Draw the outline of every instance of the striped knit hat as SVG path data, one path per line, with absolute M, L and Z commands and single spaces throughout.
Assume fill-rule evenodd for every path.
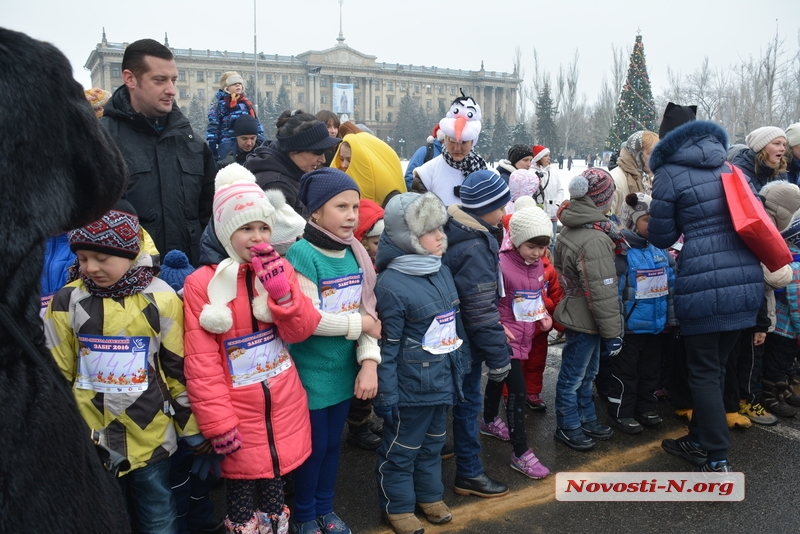
M 115 206 L 100 219 L 88 225 L 69 232 L 68 237 L 69 246 L 72 251 L 86 250 L 134 260 L 140 252 L 140 229 L 139 220 L 135 210 L 124 198 L 118 202 Z
M 491 170 L 485 169 L 473 172 L 466 178 L 460 188 L 460 196 L 462 208 L 466 211 L 479 216 L 484 215 L 504 206 L 512 199 L 508 186 L 499 174 Z

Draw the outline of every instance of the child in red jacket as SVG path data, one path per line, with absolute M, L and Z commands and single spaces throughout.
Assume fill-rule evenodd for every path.
M 213 208 L 213 234 L 207 232 L 201 245 L 210 262 L 187 277 L 184 288 L 186 361 L 185 368 L 188 394 L 202 433 L 210 440 L 215 451 L 225 457 L 221 467 L 227 490 L 227 533 L 288 532 L 289 510 L 284 504 L 281 476 L 297 468 L 311 454 L 311 431 L 307 397 L 285 343 L 297 343 L 311 336 L 322 318 L 298 286 L 294 269 L 269 244 L 279 217 L 250 172 L 234 162 L 218 173 Z

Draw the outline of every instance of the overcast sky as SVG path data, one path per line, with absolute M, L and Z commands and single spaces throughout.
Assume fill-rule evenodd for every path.
M 638 0 L 502 0 L 437 2 L 429 0 L 343 0 L 343 32 L 348 46 L 386 62 L 478 70 L 482 60 L 487 71 L 512 71 L 515 47 L 520 45 L 526 86 L 533 71 L 533 52 L 536 48 L 542 67 L 555 75 L 561 62 L 565 67 L 579 49 L 579 90 L 593 103 L 604 76 L 610 69 L 612 44 L 629 50 L 639 28 L 643 37 L 647 64 L 656 97 L 667 87 L 667 67 L 685 74 L 697 69 L 707 54 L 712 66 L 728 67 L 763 50 L 777 29 L 789 52 L 797 52 L 800 12 L 797 0 Z M 157 0 L 116 1 L 38 0 L 34 3 L 0 0 L 0 25 L 57 45 L 72 62 L 75 78 L 87 88 L 91 81 L 84 65 L 92 49 L 100 42 L 103 26 L 110 42 L 129 42 L 149 36 L 162 42 L 166 31 L 172 47 L 253 52 L 253 1 Z M 339 0 L 256 0 L 258 51 L 268 54 L 295 55 L 308 50 L 322 50 L 335 45 L 339 30 Z

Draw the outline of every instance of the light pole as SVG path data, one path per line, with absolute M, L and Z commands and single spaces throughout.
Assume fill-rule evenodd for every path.
M 256 4 L 256 0 L 253 0 L 254 15 L 253 19 L 254 25 L 254 75 L 255 85 L 254 89 L 255 93 L 255 108 L 256 116 L 260 115 L 259 114 L 259 99 L 258 82 L 257 57 L 257 33 Z
M 402 137 L 398 142 L 400 145 L 400 156 L 402 160 L 404 157 L 404 147 L 405 141 Z

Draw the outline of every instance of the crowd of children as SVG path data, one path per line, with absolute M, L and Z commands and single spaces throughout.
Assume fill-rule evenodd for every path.
M 655 410 L 659 388 L 689 391 L 679 403 L 691 421 L 688 436 L 662 443 L 665 450 L 702 470 L 728 471 L 729 434 L 722 413 L 739 415 L 747 423 L 775 424 L 775 415 L 793 416 L 800 403 L 800 383 L 793 374 L 800 328 L 800 187 L 783 181 L 767 183 L 761 191 L 766 210 L 794 257 L 779 273 L 762 272 L 757 260 L 734 236 L 717 177 L 724 164 L 724 132 L 709 123 L 693 123 L 671 131 L 643 168 L 655 170 L 652 193 L 634 192 L 617 199 L 612 175 L 594 167 L 569 181 L 569 200 L 549 191 L 549 174 L 514 166 L 504 177 L 483 165 L 456 165 L 463 180 L 442 200 L 434 192 L 404 193 L 402 185 L 364 195 L 379 177 L 368 163 L 369 133 L 349 133 L 333 157 L 333 165 L 303 173 L 292 204 L 277 190 L 263 191 L 250 171 L 233 162 L 217 174 L 212 219 L 201 240 L 201 265 L 196 269 L 176 250 L 161 258 L 139 225 L 135 210 L 123 199 L 100 220 L 51 240 L 41 292 L 47 343 L 97 441 L 130 461 L 117 476 L 132 524 L 138 532 L 182 533 L 221 530 L 243 534 L 347 534 L 351 530 L 333 509 L 342 430 L 349 424 L 348 442 L 377 453 L 374 470 L 381 513 L 397 534 L 423 533 L 416 509 L 433 525 L 450 521 L 453 515 L 443 500 L 442 461 L 449 412 L 452 408 L 457 494 L 492 498 L 508 494 L 508 487 L 484 473 L 479 434 L 511 442 L 509 467 L 534 480 L 551 473 L 529 445 L 524 410 L 546 411 L 541 395 L 550 330 L 566 332 L 555 393 L 556 441 L 581 452 L 614 435 L 598 417 L 594 399 L 602 397 L 613 427 L 632 435 L 663 422 Z M 704 276 L 703 255 L 735 261 L 747 279 L 714 278 L 699 296 L 685 280 Z M 514 146 L 508 160 L 550 164 L 547 148 Z M 219 476 L 226 482 L 225 520 L 215 519 L 208 491 Z M 780 135 L 772 129 L 754 134 L 752 149 L 767 150 Z M 688 146 L 700 146 L 719 167 L 694 166 Z M 242 103 L 240 77 L 230 76 L 222 96 Z M 745 287 L 743 299 L 724 301 L 734 283 Z M 686 244 L 679 270 L 675 258 L 681 233 Z M 293 482 L 293 510 L 284 501 L 287 482 Z M 669 346 L 685 347 L 668 358 L 661 354 Z M 728 361 L 740 330 L 738 357 Z M 736 367 L 756 361 L 748 375 Z M 707 199 L 703 209 L 688 190 Z M 484 365 L 489 380 L 480 392 Z M 665 186 L 682 168 L 689 172 Z M 671 361 L 665 380 L 661 362 Z M 720 232 L 734 247 L 720 245 Z M 555 240 L 553 221 L 563 226 Z

